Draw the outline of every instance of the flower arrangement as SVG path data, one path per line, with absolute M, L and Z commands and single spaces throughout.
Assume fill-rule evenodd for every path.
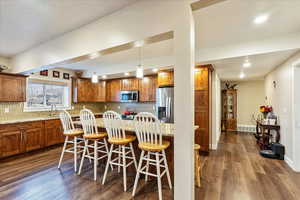
M 260 106 L 260 111 L 264 116 L 266 119 L 267 114 L 271 112 L 272 112 L 273 108 L 272 110 L 272 106 L 268 106 L 262 105 L 264 106 Z

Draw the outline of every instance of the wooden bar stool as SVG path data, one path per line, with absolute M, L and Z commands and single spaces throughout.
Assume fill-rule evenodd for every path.
M 65 140 L 62 152 L 61 151 L 60 161 L 59 159 L 58 169 L 60 169 L 61 165 L 64 155 L 65 152 L 74 154 L 74 170 L 76 173 L 77 169 L 77 155 L 83 152 L 83 140 L 82 136 L 83 134 L 83 130 L 79 129 L 75 129 L 74 126 L 72 119 L 70 115 L 67 111 L 64 110 L 64 111 L 59 114 L 60 118 L 63 128 L 64 132 L 63 133 L 65 136 Z M 68 143 L 69 144 L 72 144 L 73 146 L 69 148 L 67 148 Z M 72 139 L 69 138 L 74 138 Z
M 81 173 L 82 168 L 83 164 L 85 158 L 87 158 L 94 161 L 94 179 L 96 182 L 97 176 L 97 169 L 98 161 L 107 157 L 108 157 L 108 147 L 106 139 L 107 135 L 107 133 L 103 132 L 98 133 L 98 129 L 95 118 L 94 114 L 89 110 L 87 109 L 82 109 L 80 113 L 80 119 L 84 132 L 83 138 L 84 138 L 85 143 L 82 157 L 78 174 L 80 175 Z M 93 149 L 93 153 L 89 153 L 89 149 Z M 99 153 L 103 154 L 100 158 L 98 154 Z
M 135 194 L 139 178 L 141 173 L 146 175 L 146 182 L 149 176 L 157 177 L 158 188 L 159 194 L 159 199 L 162 200 L 162 192 L 161 177 L 166 174 L 167 176 L 168 182 L 170 189 L 172 189 L 172 185 L 167 162 L 166 157 L 165 151 L 170 145 L 170 141 L 163 141 L 162 138 L 161 125 L 159 121 L 156 116 L 151 113 L 143 112 L 135 116 L 134 121 L 135 128 L 139 143 L 138 147 L 142 150 L 140 158 L 137 172 L 134 185 L 132 196 L 136 195 Z M 153 165 L 156 166 L 156 174 L 148 172 L 149 170 L 149 165 Z M 143 161 L 146 161 L 146 163 L 143 167 Z M 161 168 L 164 168 L 163 172 L 161 172 Z
M 109 166 L 110 165 L 114 165 L 118 166 L 118 171 L 120 171 L 120 167 L 124 168 L 123 169 L 123 175 L 124 191 L 128 190 L 127 189 L 127 183 L 126 168 L 130 166 L 131 164 L 135 164 L 134 165 L 137 170 L 137 164 L 132 143 L 132 142 L 136 140 L 136 136 L 128 135 L 125 134 L 124 125 L 120 115 L 117 113 L 113 111 L 108 111 L 104 113 L 103 117 L 105 126 L 109 137 L 108 141 L 111 145 L 110 149 L 107 163 L 103 179 L 102 184 L 104 184 L 106 179 Z M 118 155 L 118 156 L 113 159 L 112 158 L 112 154 L 114 153 Z M 130 159 L 131 161 L 127 163 L 126 159 Z M 131 156 L 127 155 L 131 153 Z M 121 156 L 122 158 L 122 163 L 121 160 Z M 115 150 L 114 146 L 116 146 Z
M 200 148 L 200 145 L 196 144 L 194 144 L 194 152 L 195 150 L 194 154 L 195 158 L 194 157 L 195 163 L 195 183 L 197 187 L 201 187 L 201 165 L 199 152 Z

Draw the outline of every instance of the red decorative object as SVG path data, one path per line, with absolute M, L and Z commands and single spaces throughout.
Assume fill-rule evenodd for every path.
M 266 119 L 267 114 L 271 112 L 272 112 L 273 109 L 272 106 L 268 106 L 262 105 L 264 106 L 260 106 L 260 111 L 264 116 Z

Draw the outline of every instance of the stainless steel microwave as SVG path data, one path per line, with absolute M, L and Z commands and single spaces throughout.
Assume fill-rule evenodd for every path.
M 120 94 L 120 101 L 123 102 L 138 102 L 138 93 L 139 95 L 138 91 L 121 91 Z

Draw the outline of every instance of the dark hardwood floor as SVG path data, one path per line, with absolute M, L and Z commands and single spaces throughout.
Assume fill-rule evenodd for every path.
M 220 140 L 218 151 L 212 151 L 209 156 L 202 159 L 205 163 L 203 168 L 202 187 L 196 189 L 196 200 L 277 200 L 300 199 L 300 174 L 294 172 L 286 165 L 284 161 L 273 160 L 262 158 L 258 153 L 254 138 L 251 134 L 243 133 L 236 134 L 232 133 L 223 133 Z M 61 149 L 57 147 L 4 160 L 0 160 L 0 199 L 7 200 L 58 200 L 81 199 L 88 200 L 92 199 L 109 200 L 121 200 L 132 199 L 131 192 L 135 174 L 128 175 L 128 192 L 123 192 L 122 180 L 122 175 L 115 172 L 110 173 L 107 182 L 103 187 L 100 183 L 104 170 L 104 166 L 99 167 L 97 183 L 93 181 L 93 174 L 92 165 L 86 164 L 80 177 L 73 172 L 72 158 L 70 155 L 66 156 L 61 170 L 57 170 L 57 163 Z M 146 199 L 150 200 L 158 199 L 156 180 L 146 183 L 141 179 L 138 189 L 138 193 L 134 199 Z M 168 189 L 165 183 L 163 192 L 164 200 L 169 200 L 173 199 L 173 191 Z
M 293 172 L 284 161 L 267 159 L 260 156 L 256 142 L 252 134 L 248 133 L 222 133 L 217 151 L 212 151 L 207 159 L 203 168 L 202 189 L 196 189 L 196 199 L 207 200 L 293 200 L 300 200 L 300 173 Z

